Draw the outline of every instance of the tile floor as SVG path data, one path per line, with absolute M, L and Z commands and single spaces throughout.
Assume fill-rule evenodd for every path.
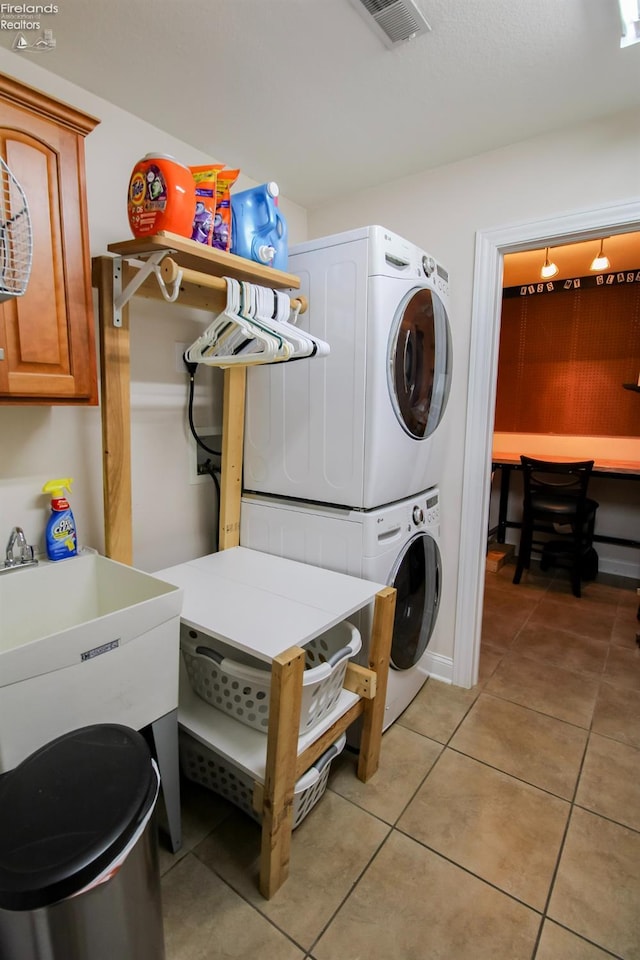
M 184 847 L 176 857 L 160 849 L 167 960 L 458 960 L 640 960 L 640 652 L 635 642 L 638 598 L 634 589 L 597 582 L 586 585 L 581 600 L 574 599 L 562 575 L 529 574 L 518 587 L 511 584 L 512 567 L 487 574 L 480 682 L 469 691 L 430 680 L 397 723 L 384 734 L 381 768 L 367 786 L 353 776 L 354 758 L 346 753 L 334 762 L 326 795 L 294 834 L 290 878 L 270 902 L 257 893 L 259 827 L 224 801 L 191 783 L 183 785 Z

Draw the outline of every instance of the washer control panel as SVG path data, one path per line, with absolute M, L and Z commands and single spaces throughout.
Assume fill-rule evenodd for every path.
M 417 527 L 426 526 L 438 526 L 440 522 L 439 495 L 439 491 L 434 489 L 427 492 L 425 500 L 413 504 L 411 512 L 411 518 L 413 525 Z
M 427 496 L 425 518 L 426 524 L 430 526 L 438 525 L 440 521 L 439 496 L 438 492 L 435 491 Z

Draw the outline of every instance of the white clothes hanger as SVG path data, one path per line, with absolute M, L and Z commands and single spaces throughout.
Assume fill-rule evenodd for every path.
M 214 319 L 203 333 L 185 352 L 185 358 L 190 362 L 219 366 L 254 363 L 273 362 L 277 355 L 281 344 L 280 340 L 252 322 L 241 310 L 241 290 L 239 282 L 231 278 L 225 278 L 227 285 L 227 301 L 225 309 Z
M 330 351 L 329 344 L 296 327 L 300 303 L 293 312 L 293 323 L 290 297 L 283 292 L 225 277 L 227 296 L 226 308 L 212 321 L 204 332 L 185 352 L 186 361 L 223 367 L 240 365 L 272 363 L 314 356 L 326 356 Z
M 291 299 L 289 295 L 281 291 L 258 287 L 259 301 L 262 301 L 264 312 L 262 316 L 268 315 L 268 327 L 282 334 L 290 343 L 294 350 L 294 355 L 291 359 L 315 356 L 324 356 L 330 352 L 329 344 L 295 326 L 300 309 L 300 302 L 296 304 L 295 310 L 291 310 Z M 294 318 L 293 322 L 289 319 L 293 313 Z
M 272 314 L 267 308 L 268 294 L 273 292 L 266 288 L 242 281 L 242 315 L 252 324 L 260 329 L 265 334 L 274 336 L 280 345 L 278 353 L 274 359 L 279 360 L 285 360 L 290 358 L 292 352 L 291 345 L 273 323 Z

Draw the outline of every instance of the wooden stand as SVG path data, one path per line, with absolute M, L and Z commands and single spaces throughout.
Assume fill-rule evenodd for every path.
M 95 257 L 92 262 L 92 280 L 99 293 L 99 330 L 101 354 L 101 398 L 103 441 L 103 471 L 105 550 L 108 557 L 130 565 L 133 558 L 132 532 L 130 408 L 130 355 L 128 301 L 133 295 L 158 300 L 167 300 L 158 281 L 157 272 L 174 282 L 176 268 L 183 272 L 179 287 L 174 290 L 181 304 L 219 313 L 226 304 L 225 285 L 221 278 L 226 275 L 279 289 L 298 289 L 300 278 L 169 233 L 162 233 L 148 238 L 125 241 L 107 246 L 116 257 Z M 244 421 L 245 368 L 238 366 L 224 370 L 223 438 L 219 538 L 220 550 L 238 544 Z
M 108 245 L 115 257 L 98 257 L 93 260 L 93 283 L 99 290 L 105 546 L 106 555 L 123 563 L 132 564 L 129 320 L 127 302 L 132 295 L 166 299 L 158 283 L 158 271 L 174 285 L 182 303 L 219 313 L 225 303 L 224 286 L 209 279 L 228 275 L 278 288 L 299 288 L 298 278 L 169 234 Z M 260 890 L 269 899 L 288 876 L 295 782 L 358 717 L 363 716 L 358 777 L 366 782 L 378 769 L 396 595 L 396 590 L 387 586 L 376 595 L 368 669 L 350 663 L 344 685 L 361 698 L 298 756 L 298 744 L 304 651 L 296 645 L 273 659 L 270 711 L 264 784 L 254 783 L 254 808 L 262 814 Z M 219 538 L 221 551 L 239 545 L 246 368 L 238 366 L 225 369 Z M 148 264 L 127 264 L 126 257 L 148 259 Z M 162 261 L 170 254 L 170 261 L 162 271 Z M 300 297 L 302 310 L 307 305 Z

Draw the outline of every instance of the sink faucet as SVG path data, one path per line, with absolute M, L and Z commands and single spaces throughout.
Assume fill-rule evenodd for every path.
M 21 527 L 15 526 L 12 531 L 7 544 L 4 567 L 0 569 L 0 573 L 13 569 L 20 568 L 27 566 L 37 565 L 38 561 L 34 553 L 34 547 L 28 544 L 24 533 Z

